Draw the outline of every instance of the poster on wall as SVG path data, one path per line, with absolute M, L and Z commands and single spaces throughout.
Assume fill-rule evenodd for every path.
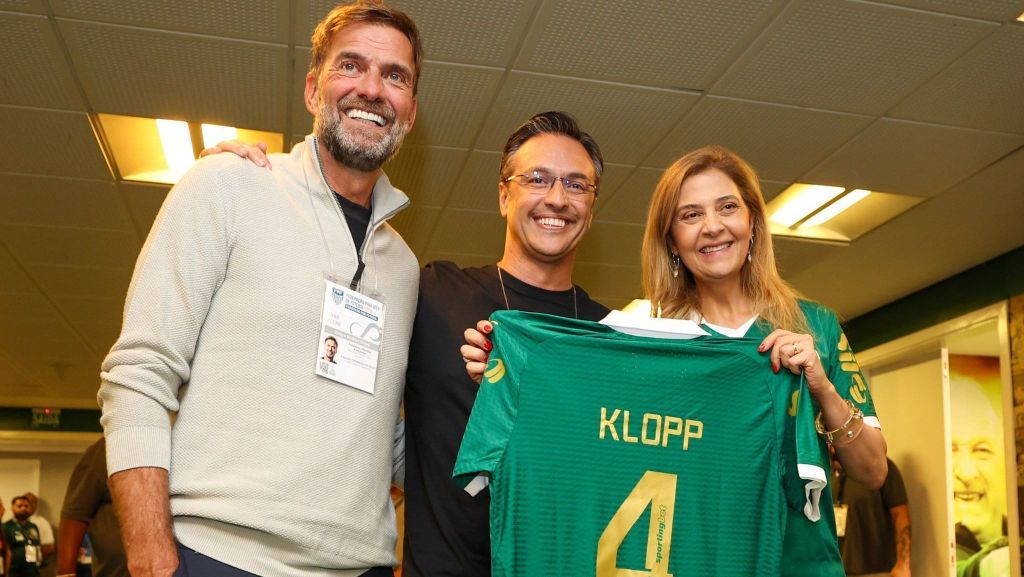
M 949 358 L 954 515 L 957 555 L 957 577 L 1001 577 L 1010 575 L 1007 521 L 1006 475 L 1001 383 L 999 357 L 950 354 Z

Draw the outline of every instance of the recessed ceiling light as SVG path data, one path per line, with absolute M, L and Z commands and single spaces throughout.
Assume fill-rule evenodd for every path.
M 190 123 L 183 121 L 104 114 L 98 114 L 112 157 L 111 164 L 116 166 L 123 180 L 167 184 L 174 184 L 194 164 L 198 151 L 224 140 L 238 139 L 250 142 L 265 142 L 268 146 L 268 152 L 281 152 L 283 147 L 283 135 L 279 133 L 242 129 L 218 125 Z
M 773 206 L 769 207 L 769 218 L 773 222 L 786 227 L 793 226 L 831 201 L 845 190 L 844 187 L 805 184 L 797 183 L 788 188 L 773 201 Z
M 772 235 L 841 243 L 848 243 L 895 217 L 924 199 L 917 197 L 857 189 L 847 191 L 842 187 L 827 187 L 797 183 L 782 192 L 767 205 Z
M 865 198 L 870 194 L 870 191 L 862 189 L 856 189 L 843 195 L 807 220 L 800 224 L 799 228 L 817 226 L 822 225 Z

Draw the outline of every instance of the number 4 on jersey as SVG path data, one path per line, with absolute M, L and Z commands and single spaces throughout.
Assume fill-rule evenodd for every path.
M 647 470 L 621 505 L 604 530 L 598 542 L 596 566 L 596 577 L 673 577 L 668 571 L 677 480 L 677 475 Z M 645 565 L 646 571 L 617 568 L 618 549 L 629 532 L 647 508 L 649 503 L 651 508 Z

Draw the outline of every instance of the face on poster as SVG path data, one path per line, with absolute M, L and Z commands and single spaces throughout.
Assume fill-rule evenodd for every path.
M 1006 478 L 1001 399 L 1001 383 L 998 357 L 967 355 L 949 355 L 950 374 L 951 429 L 954 514 L 956 522 L 959 526 L 958 546 L 968 547 L 963 530 L 968 530 L 981 548 L 1004 537 L 1004 520 L 1007 514 L 1006 495 Z

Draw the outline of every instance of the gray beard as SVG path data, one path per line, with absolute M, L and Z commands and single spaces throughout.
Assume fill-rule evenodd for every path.
M 363 172 L 372 172 L 380 168 L 383 164 L 397 153 L 407 131 L 408 123 L 397 122 L 376 142 L 368 146 L 359 142 L 342 124 L 338 107 L 323 103 L 314 122 L 314 133 L 335 160 L 345 166 Z

